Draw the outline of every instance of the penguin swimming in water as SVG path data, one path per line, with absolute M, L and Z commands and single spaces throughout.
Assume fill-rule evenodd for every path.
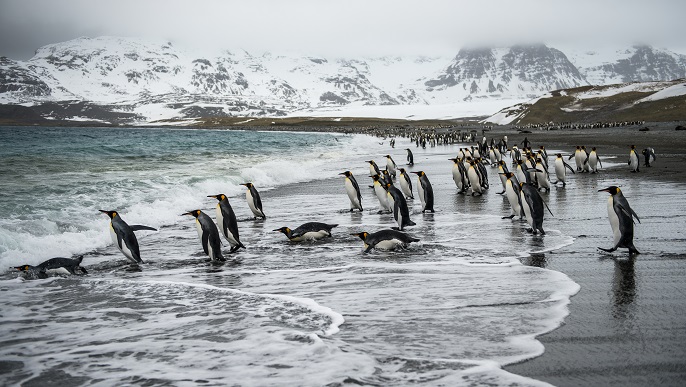
M 328 224 L 317 222 L 309 222 L 305 223 L 293 230 L 287 227 L 283 227 L 273 230 L 274 231 L 282 232 L 291 242 L 299 242 L 309 240 L 318 240 L 327 237 L 332 237 L 331 232 L 332 228 L 337 227 L 337 224 Z
M 358 237 L 364 241 L 364 253 L 368 253 L 375 248 L 387 250 L 393 250 L 399 248 L 407 248 L 411 242 L 419 242 L 419 239 L 411 237 L 404 233 L 396 230 L 387 230 L 383 230 L 370 234 L 366 232 L 351 234 Z
M 194 210 L 182 214 L 182 216 L 189 215 L 196 218 L 196 227 L 204 252 L 209 256 L 212 261 L 225 261 L 221 251 L 221 241 L 217 227 L 210 217 L 200 210 Z
M 216 208 L 217 222 L 219 229 L 231 246 L 230 254 L 241 248 L 246 248 L 240 241 L 236 217 L 227 197 L 223 194 L 219 194 L 217 195 L 212 195 L 208 196 L 216 199 L 219 201 Z
M 74 259 L 58 257 L 49 259 L 36 266 L 25 265 L 14 267 L 17 270 L 26 272 L 27 277 L 36 277 L 42 279 L 48 278 L 48 272 L 56 272 L 61 269 L 73 275 L 77 275 L 76 271 L 77 269 L 83 274 L 88 274 L 87 270 L 80 265 L 83 259 L 83 255 Z
M 386 162 L 386 169 L 390 175 L 394 178 L 396 177 L 396 171 L 398 167 L 390 155 L 385 155 L 387 161 Z
M 140 256 L 139 245 L 136 237 L 134 231 L 144 230 L 157 231 L 155 228 L 141 225 L 128 225 L 121 217 L 117 211 L 113 211 L 99 210 L 99 211 L 108 215 L 111 219 L 110 226 L 110 234 L 113 242 L 126 257 L 135 264 L 144 263 Z
M 631 145 L 629 159 L 628 164 L 631 168 L 631 172 L 639 172 L 639 158 L 636 151 L 635 146 L 636 145 Z
M 413 158 L 413 154 L 411 150 L 408 148 L 406 148 L 407 154 L 407 165 L 409 166 L 413 166 L 414 164 Z
M 656 156 L 653 148 L 651 147 L 643 149 L 642 153 L 644 156 L 644 166 L 649 167 L 651 167 L 650 162 L 656 160 Z
M 433 190 L 431 184 L 428 179 L 427 175 L 422 171 L 410 172 L 418 176 L 418 191 L 420 199 L 422 206 L 422 212 L 429 211 L 433 213 L 435 211 L 433 207 L 434 205 L 434 199 Z
M 399 168 L 400 174 L 399 182 L 400 184 L 401 190 L 407 199 L 414 199 L 412 191 L 412 186 L 411 179 L 407 173 L 404 168 Z
M 402 192 L 391 184 L 387 184 L 387 194 L 389 198 L 389 203 L 392 202 L 394 219 L 395 219 L 398 225 L 399 230 L 403 230 L 407 226 L 413 226 L 417 224 L 410 220 L 409 209 L 405 198 L 404 197 Z
M 350 202 L 350 212 L 353 212 L 354 208 L 362 212 L 363 210 L 361 203 L 361 194 L 359 186 L 353 174 L 349 170 L 338 174 L 345 176 L 345 186 Z
M 598 247 L 601 251 L 612 252 L 620 248 L 628 248 L 630 254 L 640 254 L 634 245 L 633 241 L 634 231 L 634 216 L 640 223 L 640 219 L 630 206 L 619 187 L 611 186 L 597 192 L 607 192 L 610 194 L 607 205 L 608 217 L 613 231 L 614 239 L 614 247 L 609 249 Z
M 248 203 L 249 207 L 254 215 L 255 219 L 260 216 L 262 219 L 266 219 L 266 216 L 263 211 L 261 199 L 259 194 L 252 183 L 244 183 L 240 184 L 247 187 L 246 195 L 246 199 Z

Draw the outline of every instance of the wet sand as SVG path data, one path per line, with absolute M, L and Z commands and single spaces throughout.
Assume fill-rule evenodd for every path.
M 570 205 L 579 207 L 555 214 L 576 239 L 572 245 L 544 255 L 532 256 L 525 264 L 542 266 L 565 273 L 582 287 L 579 293 L 573 297 L 569 306 L 570 313 L 561 327 L 538 338 L 545 345 L 545 353 L 538 358 L 506 367 L 508 371 L 548 382 L 558 386 L 601 385 L 646 386 L 650 385 L 681 386 L 686 378 L 686 230 L 686 132 L 673 130 L 678 123 L 648 124 L 649 132 L 638 132 L 639 127 L 610 128 L 566 131 L 536 131 L 520 134 L 507 133 L 511 143 L 523 140 L 525 135 L 536 146 L 543 144 L 549 149 L 573 150 L 576 145 L 597 146 L 601 159 L 623 164 L 606 170 L 595 176 L 577 175 L 571 177 L 565 195 L 571 197 L 579 195 L 579 188 L 589 196 L 588 206 L 569 198 Z M 635 242 L 642 254 L 631 260 L 625 250 L 609 254 L 598 252 L 597 246 L 610 247 L 612 239 L 605 206 L 606 194 L 593 196 L 592 191 L 619 184 L 633 208 L 642 219 L 636 226 Z M 651 168 L 641 166 L 639 173 L 631 173 L 626 164 L 631 143 L 640 150 L 649 146 L 655 148 L 657 159 Z M 594 207 L 596 213 L 588 213 L 583 208 Z

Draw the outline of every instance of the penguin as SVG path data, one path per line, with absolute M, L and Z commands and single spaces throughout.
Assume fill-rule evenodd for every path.
M 262 204 L 260 196 L 258 192 L 252 183 L 242 183 L 243 186 L 247 187 L 246 195 L 246 199 L 248 203 L 249 207 L 254 215 L 254 219 L 257 219 L 257 217 L 261 217 L 262 219 L 266 219 L 266 216 L 263 211 Z
M 196 218 L 196 227 L 204 252 L 209 256 L 212 261 L 219 261 L 217 262 L 225 261 L 221 251 L 221 241 L 217 227 L 210 217 L 200 210 L 194 210 L 182 214 L 182 216 L 189 215 Z
M 636 151 L 635 146 L 636 145 L 631 145 L 629 159 L 628 164 L 631 168 L 631 172 L 639 172 L 639 158 Z
M 566 172 L 565 168 L 569 169 L 573 174 L 576 174 L 574 170 L 569 164 L 565 162 L 561 154 L 558 152 L 555 162 L 555 171 L 557 180 L 554 184 L 561 182 L 563 183 L 563 186 L 566 186 Z
M 644 166 L 649 167 L 651 167 L 650 162 L 656 160 L 656 156 L 653 148 L 649 147 L 642 150 L 642 154 L 644 155 Z
M 521 160 L 517 160 L 515 171 L 515 174 L 517 178 L 520 182 L 525 181 L 526 181 L 526 176 L 524 176 L 528 173 L 526 172 L 527 168 L 524 162 L 520 159 Z
M 407 173 L 404 168 L 399 168 L 400 174 L 399 182 L 400 184 L 401 189 L 407 200 L 408 199 L 414 199 L 412 191 L 412 186 L 411 179 Z
M 433 189 L 426 175 L 423 171 L 410 172 L 418 176 L 418 191 L 420 199 L 422 206 L 422 212 L 428 211 L 435 212 L 433 207 L 434 203 Z
M 216 208 L 217 220 L 217 224 L 219 229 L 229 243 L 231 248 L 230 253 L 234 252 L 240 248 L 246 248 L 240 241 L 236 217 L 227 197 L 223 194 L 219 194 L 217 195 L 211 195 L 207 197 L 216 198 L 219 201 Z
M 385 155 L 386 159 L 386 169 L 390 175 L 394 178 L 396 177 L 396 171 L 398 167 L 390 155 Z
M 393 180 L 388 170 L 382 170 L 381 172 L 380 179 L 381 183 L 385 186 L 387 184 L 393 184 Z
M 547 204 L 543 200 L 539 192 L 531 182 L 529 178 L 526 183 L 520 183 L 520 199 L 522 208 L 530 228 L 528 231 L 534 234 L 541 233 L 541 235 L 545 235 L 545 231 L 543 230 L 544 206 L 547 208 Z M 553 215 L 548 207 L 548 211 Z
M 470 163 L 470 166 L 467 172 L 468 179 L 472 189 L 472 196 L 474 196 L 478 193 L 480 196 L 483 195 L 483 188 L 480 175 L 478 171 L 477 172 L 477 167 L 476 163 L 473 159 Z
M 287 227 L 283 227 L 273 230 L 274 231 L 282 232 L 291 242 L 299 242 L 308 240 L 312 241 L 321 239 L 325 237 L 331 237 L 331 230 L 338 225 L 336 224 L 328 224 L 317 222 L 309 222 L 305 223 L 293 230 Z
M 505 175 L 505 173 L 509 172 L 507 165 L 503 160 L 499 160 L 497 164 L 498 168 L 498 173 L 503 187 L 503 191 L 497 193 L 503 195 L 506 191 L 506 184 L 507 178 Z
M 411 242 L 419 242 L 419 239 L 411 237 L 405 233 L 395 230 L 387 229 L 372 233 L 363 232 L 352 234 L 350 235 L 358 236 L 364 243 L 364 253 L 368 253 L 373 249 L 393 250 L 399 248 L 407 248 Z
M 607 188 L 599 190 L 598 192 L 608 192 L 610 195 L 607 204 L 608 217 L 613 231 L 614 239 L 614 246 L 609 249 L 598 247 L 601 251 L 612 252 L 620 248 L 628 248 L 630 255 L 636 254 L 640 254 L 634 245 L 633 241 L 634 231 L 634 217 L 640 222 L 638 215 L 633 210 L 630 206 L 619 187 L 611 186 Z
M 49 273 L 53 272 L 57 272 L 61 269 L 73 275 L 77 275 L 76 271 L 77 269 L 83 274 L 88 274 L 87 270 L 80 265 L 84 257 L 79 255 L 76 259 L 58 257 L 49 259 L 36 266 L 25 265 L 14 267 L 17 270 L 26 272 L 27 277 L 36 277 L 42 279 L 47 278 Z
M 538 190 L 542 189 L 549 193 L 550 190 L 550 181 L 549 176 L 547 170 L 547 166 L 543 162 L 543 160 L 539 157 L 536 162 L 536 179 L 538 186 Z
M 503 217 L 503 219 L 507 218 L 511 219 L 518 215 L 521 219 L 523 215 L 522 210 L 522 206 L 520 194 L 520 186 L 518 181 L 516 177 L 513 173 L 509 172 L 505 172 L 500 175 L 506 177 L 505 192 L 506 196 L 511 207 L 512 215 Z
M 583 172 L 587 173 L 591 172 L 591 168 L 589 163 L 589 159 L 590 155 L 585 146 L 581 146 L 581 152 L 580 152 L 582 160 L 582 168 Z
M 467 189 L 469 184 L 468 181 L 467 174 L 462 161 L 458 158 L 451 158 L 450 161 L 453 161 L 452 176 L 455 184 L 458 189 L 458 194 L 463 194 Z
M 387 195 L 385 187 L 386 187 L 382 182 L 380 176 L 376 175 L 372 176 L 373 181 L 374 180 L 373 187 L 378 200 L 380 204 L 380 209 L 379 213 L 388 212 L 392 212 L 392 208 L 388 202 Z
M 488 173 L 485 167 L 484 162 L 485 160 L 482 158 L 477 158 L 479 159 L 475 159 L 475 166 L 480 179 L 481 185 L 484 190 L 489 189 L 488 174 Z
M 581 148 L 580 146 L 576 146 L 576 149 L 574 154 L 573 155 L 575 161 L 576 171 L 578 172 L 582 172 L 583 161 L 582 157 Z M 570 160 L 572 156 L 570 154 Z
M 393 214 L 394 218 L 398 225 L 398 229 L 402 231 L 406 226 L 413 226 L 417 224 L 410 220 L 409 209 L 406 201 L 404 197 L 402 192 L 391 184 L 387 184 L 387 194 L 389 198 L 389 203 L 392 202 Z
M 602 167 L 602 163 L 598 155 L 597 156 L 597 151 L 596 147 L 592 147 L 592 150 L 589 155 L 586 161 L 588 164 L 590 168 L 591 173 L 598 173 L 598 166 L 599 164 L 601 168 Z
M 111 219 L 110 226 L 110 234 L 113 242 L 126 257 L 135 264 L 144 263 L 140 256 L 139 245 L 136 237 L 134 231 L 144 230 L 157 231 L 155 228 L 141 225 L 128 225 L 121 217 L 117 211 L 113 211 L 99 210 L 99 211 L 108 215 Z
M 365 162 L 368 162 L 369 164 L 370 176 L 377 176 L 381 175 L 381 172 L 379 168 L 376 163 L 372 160 L 369 160 Z
M 407 157 L 407 165 L 409 166 L 413 166 L 414 164 L 413 158 L 413 154 L 411 150 L 408 148 L 406 148 L 407 154 L 406 159 Z
M 350 202 L 350 212 L 353 212 L 354 208 L 362 212 L 363 210 L 361 203 L 361 194 L 359 186 L 353 174 L 349 170 L 338 174 L 345 176 L 345 186 Z

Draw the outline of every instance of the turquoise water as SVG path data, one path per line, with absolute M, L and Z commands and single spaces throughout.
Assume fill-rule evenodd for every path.
M 435 188 L 437 213 L 421 214 L 418 200 L 409 203 L 412 219 L 418 224 L 407 231 L 422 240 L 404 251 L 363 254 L 361 241 L 350 233 L 394 227 L 392 216 L 378 213 L 379 204 L 370 188 L 366 160 L 373 158 L 383 168 L 383 155 L 390 153 L 400 165 L 410 141 L 399 139 L 397 149 L 389 148 L 387 140 L 355 135 L 204 130 L 86 128 L 0 128 L 0 266 L 35 264 L 52 257 L 83 255 L 89 276 L 25 280 L 13 271 L 0 276 L 2 296 L 14 302 L 0 305 L 0 356 L 8 385 L 49 379 L 63 385 L 151 384 L 156 385 L 396 385 L 541 384 L 503 371 L 501 366 L 542 354 L 543 348 L 534 336 L 558 327 L 566 314 L 566 304 L 579 287 L 564 274 L 521 264 L 519 258 L 571 244 L 573 239 L 551 224 L 545 238 L 527 235 L 521 222 L 500 219 L 508 212 L 502 197 L 493 193 L 475 198 L 457 195 L 448 159 L 456 154 L 458 145 L 415 150 L 415 170 L 425 170 Z M 238 217 L 241 240 L 246 246 L 223 265 L 210 264 L 200 245 L 192 218 L 180 214 L 199 208 L 215 219 L 215 201 L 206 195 L 227 194 Z M 97 210 L 117 210 L 128 223 L 152 226 L 159 230 L 136 232 L 145 264 L 135 271 L 110 241 L 107 217 Z M 285 225 L 293 228 L 309 220 L 337 224 L 330 239 L 293 245 L 273 230 Z M 364 213 L 351 213 L 340 172 L 351 169 L 362 187 Z M 260 192 L 267 220 L 252 220 L 241 183 L 252 181 Z M 490 170 L 493 187 L 499 178 Z

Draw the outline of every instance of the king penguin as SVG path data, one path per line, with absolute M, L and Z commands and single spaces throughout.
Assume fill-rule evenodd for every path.
M 612 252 L 620 248 L 628 248 L 630 254 L 640 254 L 634 245 L 633 241 L 634 231 L 634 216 L 640 223 L 640 219 L 630 206 L 619 187 L 611 186 L 607 188 L 599 190 L 598 192 L 608 192 L 610 195 L 607 204 L 608 217 L 613 231 L 614 239 L 614 247 L 609 249 L 597 247 L 601 250 L 608 252 Z
M 531 178 L 528 178 L 526 183 L 520 183 L 520 196 L 522 208 L 530 228 L 528 231 L 534 234 L 541 233 L 541 235 L 546 235 L 542 225 L 545 211 L 544 205 L 547 209 L 547 205 L 543 200 L 539 192 L 531 182 Z M 552 213 L 548 207 L 548 211 L 552 214 Z M 537 172 L 540 170 L 534 170 Z
M 231 254 L 240 248 L 245 248 L 245 246 L 240 242 L 237 222 L 235 214 L 227 197 L 223 194 L 219 194 L 217 195 L 212 195 L 208 196 L 216 199 L 219 201 L 216 208 L 217 222 L 219 229 L 231 246 Z
M 413 155 L 412 151 L 408 148 L 406 149 L 407 153 L 407 165 L 409 166 L 413 166 L 414 162 L 413 159 Z
M 635 145 L 631 145 L 629 158 L 628 165 L 630 165 L 631 171 L 632 172 L 639 172 L 639 158 L 635 148 Z
M 345 185 L 346 191 L 350 201 L 350 212 L 353 212 L 354 208 L 362 212 L 363 210 L 361 203 L 361 194 L 359 186 L 353 174 L 349 170 L 338 174 L 345 176 Z
M 261 199 L 259 194 L 252 183 L 244 183 L 240 185 L 247 186 L 246 196 L 246 200 L 248 203 L 249 207 L 254 215 L 255 219 L 260 216 L 262 219 L 266 219 L 266 216 L 263 211 Z
M 511 206 L 512 215 L 503 217 L 503 219 L 507 218 L 511 219 L 518 215 L 521 219 L 523 215 L 522 210 L 522 206 L 520 192 L 520 186 L 518 181 L 515 175 L 511 172 L 506 172 L 501 174 L 506 178 L 505 190 L 506 196 Z
M 432 187 L 430 182 L 426 174 L 422 171 L 410 172 L 418 176 L 418 191 L 420 199 L 422 206 L 422 212 L 430 211 L 431 213 L 435 212 L 434 207 L 434 196 Z
M 99 210 L 99 211 L 108 215 L 111 219 L 110 226 L 110 234 L 113 242 L 126 257 L 135 264 L 143 263 L 143 262 L 140 256 L 139 245 L 136 237 L 133 231 L 143 230 L 158 231 L 154 228 L 141 225 L 128 225 L 121 217 L 117 211 L 113 211 Z
M 452 177 L 455 184 L 458 189 L 458 194 L 463 194 L 468 188 L 469 184 L 466 171 L 462 160 L 458 157 L 454 158 L 451 158 L 448 160 L 453 161 L 452 173 Z
M 642 153 L 644 156 L 644 166 L 649 167 L 651 167 L 650 163 L 656 160 L 656 157 L 655 153 L 654 148 L 650 147 L 643 149 Z
M 374 180 L 373 187 L 378 200 L 380 204 L 380 209 L 379 213 L 388 212 L 392 212 L 392 209 L 388 201 L 388 199 L 385 186 L 382 182 L 380 175 L 373 175 L 372 178 Z
M 305 223 L 293 230 L 287 227 L 283 227 L 273 230 L 274 231 L 282 232 L 292 242 L 299 242 L 309 240 L 316 240 L 332 236 L 331 231 L 338 224 L 327 224 L 319 222 L 309 222 Z
M 390 155 L 385 155 L 386 159 L 386 169 L 390 175 L 394 178 L 396 177 L 396 171 L 398 167 Z
M 14 268 L 20 271 L 26 272 L 27 279 L 37 278 L 44 279 L 48 277 L 48 273 L 63 271 L 73 275 L 77 275 L 76 271 L 77 269 L 83 274 L 88 274 L 87 270 L 80 265 L 84 256 L 80 256 L 75 259 L 58 257 L 49 259 L 36 266 L 26 265 L 19 266 Z
M 598 166 L 599 164 L 601 168 L 602 167 L 602 163 L 598 155 L 597 156 L 597 151 L 596 147 L 592 147 L 592 151 L 590 153 L 588 157 L 587 162 L 590 167 L 591 173 L 598 173 Z
M 196 227 L 204 252 L 209 256 L 212 261 L 225 261 L 221 251 L 221 240 L 216 226 L 210 217 L 200 210 L 193 210 L 181 215 L 189 215 L 196 218 Z
M 389 183 L 387 186 L 387 194 L 389 198 L 389 202 L 392 202 L 394 219 L 395 219 L 398 225 L 399 230 L 403 230 L 407 226 L 413 226 L 416 224 L 410 220 L 409 209 L 405 198 L 404 197 L 402 192 L 391 184 Z
M 574 175 L 576 171 L 567 163 L 565 161 L 560 153 L 558 153 L 555 162 L 555 171 L 557 180 L 554 184 L 561 182 L 563 183 L 563 186 L 566 186 L 566 169 L 569 169 Z
M 381 175 L 381 172 L 378 166 L 375 162 L 374 160 L 368 160 L 367 163 L 369 163 L 370 176 L 377 176 Z
M 358 236 L 364 243 L 364 253 L 368 253 L 375 248 L 387 250 L 393 250 L 399 248 L 407 248 L 411 242 L 419 242 L 419 239 L 411 237 L 404 233 L 396 230 L 382 230 L 374 233 L 363 232 L 352 234 L 350 235 Z
M 399 182 L 400 184 L 401 189 L 407 199 L 414 199 L 412 191 L 412 186 L 411 179 L 408 174 L 404 168 L 399 168 L 400 174 Z

